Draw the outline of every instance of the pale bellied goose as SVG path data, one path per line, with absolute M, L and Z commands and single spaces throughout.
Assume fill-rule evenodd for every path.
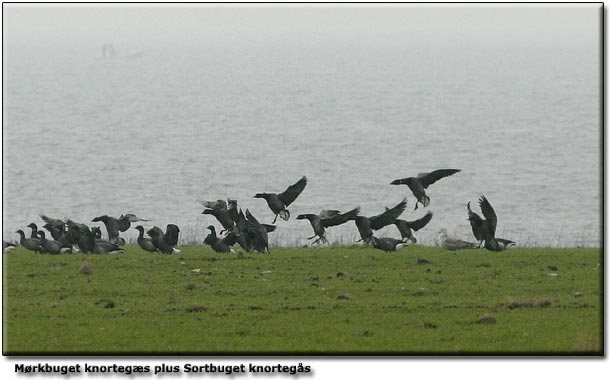
M 404 184 L 408 186 L 417 200 L 415 207 L 417 210 L 419 202 L 425 207 L 429 206 L 430 200 L 425 191 L 430 185 L 443 178 L 462 171 L 458 169 L 440 169 L 427 173 L 420 173 L 415 177 L 409 177 L 401 179 L 397 179 L 391 182 L 392 185 Z
M 137 240 L 139 246 L 144 250 L 149 252 L 153 252 L 157 251 L 157 249 L 150 238 L 145 238 L 144 235 L 144 227 L 140 225 L 135 227 L 135 229 L 139 231 L 139 234 Z

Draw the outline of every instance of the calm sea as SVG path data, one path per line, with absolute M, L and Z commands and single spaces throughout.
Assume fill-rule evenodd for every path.
M 309 185 L 290 208 L 292 217 L 287 223 L 279 219 L 270 240 L 275 245 L 304 245 L 313 233 L 308 222 L 294 218 L 300 213 L 315 213 L 330 208 L 346 211 L 360 205 L 362 215 L 373 216 L 407 198 L 409 205 L 401 218 L 412 221 L 430 210 L 435 214 L 430 224 L 415 234 L 421 244 L 434 245 L 439 230 L 446 227 L 451 234 L 472 240 L 465 205 L 470 200 L 478 211 L 477 198 L 484 193 L 498 214 L 498 235 L 526 246 L 601 246 L 601 151 L 599 54 L 591 50 L 574 47 L 392 45 L 324 42 L 315 44 L 203 44 L 144 46 L 141 56 L 102 59 L 100 45 L 48 49 L 16 45 L 4 48 L 3 117 L 3 239 L 16 240 L 15 230 L 40 221 L 39 214 L 89 223 L 94 216 L 132 213 L 151 220 L 145 226 L 179 224 L 183 243 L 202 242 L 209 224 L 219 225 L 213 217 L 204 214 L 198 201 L 232 197 L 266 224 L 274 218 L 263 200 L 252 198 L 256 192 L 280 192 L 306 174 Z M 392 180 L 440 168 L 459 168 L 462 172 L 433 184 L 428 190 L 431 206 L 413 211 L 415 199 L 406 186 L 389 186 Z M 349 244 L 358 238 L 354 223 L 327 230 L 328 241 Z M 400 237 L 392 225 L 381 230 L 378 235 Z M 125 237 L 136 237 L 132 228 Z

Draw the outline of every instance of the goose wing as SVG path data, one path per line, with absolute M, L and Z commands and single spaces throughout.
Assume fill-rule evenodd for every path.
M 164 238 L 166 242 L 167 243 L 172 246 L 176 246 L 178 242 L 178 238 L 180 230 L 178 226 L 174 224 L 168 224 L 166 228 L 166 232 L 165 233 Z
M 429 212 L 421 218 L 413 221 L 407 221 L 407 224 L 412 230 L 417 231 L 422 228 L 424 227 L 431 221 L 433 214 L 432 212 Z
M 398 204 L 391 209 L 387 209 L 383 213 L 369 218 L 370 222 L 370 225 L 373 230 L 378 230 L 386 226 L 394 223 L 395 221 L 405 209 L 407 202 L 405 198 Z
M 304 175 L 301 179 L 294 184 L 290 186 L 283 192 L 278 194 L 278 198 L 283 202 L 285 206 L 289 206 L 296 199 L 306 186 L 307 182 L 307 179 Z
M 346 223 L 350 220 L 354 220 L 358 215 L 360 211 L 360 207 L 357 207 L 347 212 L 342 214 L 337 212 L 336 214 L 330 217 L 321 218 L 321 223 L 323 227 L 335 226 Z M 332 210 L 335 211 L 337 210 Z
M 495 236 L 496 227 L 497 223 L 497 217 L 495 212 L 493 208 L 489 202 L 483 194 L 479 200 L 479 205 L 484 216 L 488 222 L 490 228 L 489 232 L 492 236 Z
M 460 169 L 441 169 L 426 173 L 420 173 L 417 177 L 422 186 L 426 188 L 437 181 L 441 179 L 452 175 L 461 171 Z

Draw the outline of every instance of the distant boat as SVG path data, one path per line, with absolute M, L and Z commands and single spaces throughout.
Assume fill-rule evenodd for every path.
M 101 48 L 101 52 L 102 58 L 106 59 L 119 58 L 134 58 L 139 57 L 143 55 L 143 50 L 136 50 L 124 48 L 119 53 L 113 44 L 103 44 Z

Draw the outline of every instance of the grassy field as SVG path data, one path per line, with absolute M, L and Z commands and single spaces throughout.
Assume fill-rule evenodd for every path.
M 603 270 L 601 249 L 582 249 L 516 248 L 499 254 L 483 250 L 468 250 L 455 253 L 433 247 L 413 246 L 394 253 L 387 253 L 367 247 L 334 246 L 325 248 L 273 248 L 271 254 L 216 254 L 208 248 L 187 247 L 178 255 L 150 254 L 132 246 L 122 255 L 38 255 L 19 248 L 3 256 L 3 348 L 6 355 L 69 354 L 316 354 L 450 355 L 459 354 L 600 354 L 602 349 L 602 288 Z

